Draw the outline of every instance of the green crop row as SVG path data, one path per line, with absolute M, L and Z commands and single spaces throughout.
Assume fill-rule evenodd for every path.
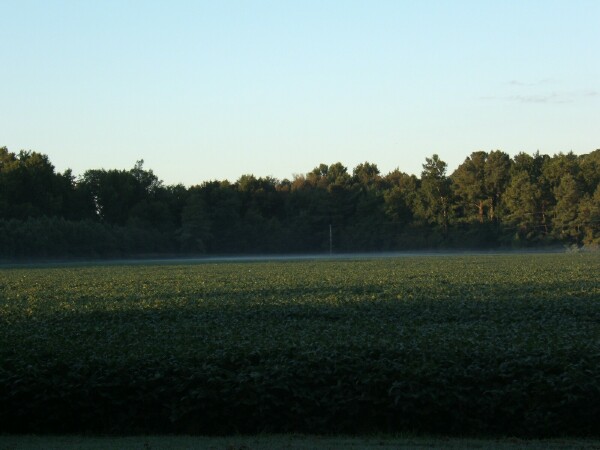
M 379 259 L 235 263 L 80 266 L 0 269 L 0 432 L 191 433 L 276 432 L 387 432 L 416 431 L 464 434 L 492 433 L 528 436 L 597 435 L 600 400 L 600 258 L 595 254 L 553 255 L 440 256 Z

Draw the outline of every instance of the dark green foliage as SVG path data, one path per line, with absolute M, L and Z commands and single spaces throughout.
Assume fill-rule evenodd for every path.
M 133 255 L 145 255 L 168 254 L 178 251 L 178 247 L 172 236 L 153 229 L 144 228 L 133 225 L 121 226 L 105 224 L 90 220 L 70 221 L 60 218 L 39 217 L 26 220 L 0 220 L 0 258 L 6 259 L 57 258 L 74 257 L 78 258 L 101 257 L 121 257 Z
M 560 153 L 554 156 L 521 153 L 512 158 L 500 151 L 474 152 L 451 174 L 447 174 L 447 165 L 437 154 L 426 159 L 420 178 L 395 170 L 383 176 L 376 165 L 368 162 L 357 165 L 350 174 L 342 163 L 321 164 L 305 175 L 296 175 L 292 181 L 243 175 L 235 182 L 211 181 L 187 188 L 183 186 L 166 186 L 139 160 L 131 170 L 88 169 L 78 180 L 70 172 L 56 173 L 47 156 L 34 152 L 10 153 L 4 146 L 0 151 L 0 227 L 9 230 L 0 247 L 0 258 L 135 256 L 153 254 L 259 254 L 328 252 L 331 246 L 334 253 L 458 248 L 462 249 L 558 245 L 597 247 L 600 237 L 598 190 L 600 161 L 600 150 L 581 156 Z M 41 224 L 51 224 L 46 232 Z
M 434 154 L 431 158 L 426 158 L 426 162 L 423 166 L 423 170 L 421 174 L 420 205 L 417 211 L 427 222 L 442 229 L 446 233 L 450 222 L 451 208 L 451 181 L 446 174 L 447 164 L 439 158 L 438 154 Z
M 69 170 L 62 174 L 55 173 L 54 169 L 47 156 L 36 152 L 21 151 L 17 154 L 11 153 L 4 146 L 0 150 L 0 219 L 25 219 L 30 217 L 51 216 L 60 216 L 68 214 L 71 206 L 76 203 L 74 191 L 73 179 Z
M 493 221 L 499 219 L 498 210 L 501 204 L 501 199 L 509 180 L 510 160 L 508 155 L 499 151 L 488 153 L 480 151 L 472 153 L 457 169 L 452 175 L 453 187 L 457 197 L 456 206 L 460 212 L 459 216 L 465 221 L 470 222 L 475 220 L 481 223 L 488 220 Z
M 0 433 L 167 433 L 220 434 L 272 432 L 338 433 L 413 432 L 513 435 L 527 437 L 597 435 L 600 410 L 600 288 L 598 282 L 600 258 L 597 254 L 571 255 L 543 255 L 404 258 L 380 260 L 229 264 L 100 266 L 0 270 Z

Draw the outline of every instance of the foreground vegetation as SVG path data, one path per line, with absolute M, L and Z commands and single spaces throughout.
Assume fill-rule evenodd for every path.
M 37 450 L 41 449 L 64 450 L 186 450 L 199 449 L 222 450 L 343 450 L 351 449 L 358 450 L 438 449 L 451 450 L 473 449 L 514 450 L 520 449 L 543 450 L 591 450 L 600 448 L 600 441 L 592 439 L 562 439 L 526 440 L 515 438 L 483 439 L 467 438 L 407 436 L 333 436 L 287 435 L 232 436 L 222 437 L 184 436 L 129 436 L 125 437 L 89 436 L 28 436 L 0 435 L 0 449 L 21 450 Z
M 595 435 L 600 411 L 600 254 L 445 256 L 378 259 L 247 263 L 44 267 L 1 269 L 0 277 L 0 433 L 168 433 L 217 434 L 277 432 L 327 433 L 424 432 L 460 435 L 508 435 L 531 437 Z

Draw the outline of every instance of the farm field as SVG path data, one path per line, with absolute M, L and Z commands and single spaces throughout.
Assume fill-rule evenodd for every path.
M 0 269 L 0 433 L 154 433 L 207 434 L 263 433 L 377 433 L 416 432 L 458 435 L 507 435 L 524 437 L 597 436 L 600 413 L 600 255 L 594 254 L 502 255 L 404 257 L 380 259 L 215 263 L 56 266 Z
M 491 450 L 599 450 L 600 441 L 592 439 L 545 439 L 541 440 L 512 438 L 482 439 L 469 438 L 412 436 L 324 436 L 299 435 L 208 436 L 84 436 L 72 435 L 62 436 L 48 435 L 38 436 L 0 435 L 0 450 L 137 450 L 153 449 L 184 450 L 204 449 L 213 450 L 367 450 L 429 449 L 460 450 L 466 449 Z

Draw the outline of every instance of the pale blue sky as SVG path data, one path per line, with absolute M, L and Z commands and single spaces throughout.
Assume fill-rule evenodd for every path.
M 309 171 L 320 163 L 343 162 L 350 170 L 362 161 L 376 163 L 384 174 L 396 168 L 419 175 L 424 158 L 437 152 L 453 171 L 472 151 L 500 149 L 513 155 L 520 151 L 549 153 L 565 152 L 586 153 L 600 147 L 600 1 L 398 1 L 108 1 L 0 0 L 0 143 L 11 150 L 30 149 L 47 154 L 60 172 L 71 167 L 76 175 L 90 168 L 131 168 L 139 158 L 167 183 L 197 184 L 212 179 L 235 180 L 245 173 L 282 178 Z

